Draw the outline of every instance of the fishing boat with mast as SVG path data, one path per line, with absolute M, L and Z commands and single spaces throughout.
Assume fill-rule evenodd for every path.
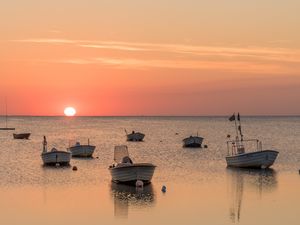
M 226 158 L 227 166 L 230 167 L 253 168 L 261 168 L 263 169 L 268 168 L 273 165 L 276 159 L 279 152 L 275 150 L 263 149 L 261 140 L 255 139 L 244 139 L 242 132 L 240 115 L 238 112 L 237 118 L 234 113 L 229 119 L 230 121 L 234 121 L 235 123 L 236 136 L 235 139 L 231 140 L 229 135 L 226 137 L 230 140 L 227 141 L 227 154 Z M 246 150 L 244 143 L 251 143 L 255 145 L 255 150 Z

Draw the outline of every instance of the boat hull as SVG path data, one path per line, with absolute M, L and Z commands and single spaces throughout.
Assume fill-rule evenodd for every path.
M 239 154 L 240 155 L 228 156 L 226 158 L 227 166 L 231 167 L 250 168 L 264 168 L 262 169 L 268 168 L 273 165 L 277 157 L 278 153 L 277 151 L 271 150 L 264 150 L 262 151 L 254 152 Z
M 183 140 L 183 147 L 197 148 L 201 148 L 202 146 L 203 138 L 201 137 L 192 136 L 184 139 Z
M 96 147 L 91 145 L 81 145 L 77 146 L 73 146 L 67 149 L 72 153 L 72 157 L 92 157 L 93 154 Z
M 132 142 L 137 141 L 143 141 L 143 140 L 145 136 L 144 134 L 138 132 L 136 133 L 132 133 L 127 135 L 127 141 L 134 141 Z
M 112 177 L 112 181 L 119 183 L 130 183 L 135 184 L 136 181 L 139 180 L 143 181 L 146 185 L 146 183 L 150 183 L 153 176 L 155 169 L 156 166 L 152 165 L 154 164 L 146 163 L 139 163 L 135 164 L 130 165 L 113 167 L 109 168 Z
M 64 165 L 69 165 L 71 158 L 71 154 L 70 152 L 62 151 L 52 151 L 54 152 L 49 152 L 43 153 L 42 152 L 41 157 L 43 161 L 44 165 L 57 165 L 55 164 Z
M 22 133 L 18 134 L 14 133 L 13 135 L 14 139 L 29 139 L 29 138 L 31 134 L 32 133 Z

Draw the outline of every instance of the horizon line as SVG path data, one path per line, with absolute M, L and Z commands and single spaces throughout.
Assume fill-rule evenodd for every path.
M 230 114 L 225 114 L 217 115 L 213 114 L 209 115 L 208 114 L 204 115 L 80 115 L 70 116 L 70 118 L 77 117 L 226 117 L 232 115 Z M 300 117 L 300 114 L 243 114 L 243 116 L 248 117 Z M 16 114 L 14 115 L 0 115 L 0 117 L 47 117 L 69 117 L 67 116 L 62 114 L 52 115 L 28 115 Z

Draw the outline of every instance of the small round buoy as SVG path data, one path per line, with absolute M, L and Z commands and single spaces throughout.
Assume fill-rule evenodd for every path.
M 72 169 L 73 171 L 77 171 L 79 169 L 75 166 L 73 166 Z
M 143 181 L 139 180 L 137 180 L 135 186 L 136 184 L 136 187 L 142 188 L 144 185 Z
M 166 187 L 167 186 L 163 185 L 161 190 L 164 194 L 166 191 Z
M 204 148 L 208 148 L 208 146 L 206 145 L 204 145 Z

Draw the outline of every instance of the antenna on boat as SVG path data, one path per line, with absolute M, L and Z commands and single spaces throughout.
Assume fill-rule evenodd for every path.
M 239 121 L 238 131 L 239 129 L 240 137 L 241 137 L 241 141 L 243 141 L 243 136 L 241 128 L 241 124 L 240 115 L 238 112 L 237 120 Z

